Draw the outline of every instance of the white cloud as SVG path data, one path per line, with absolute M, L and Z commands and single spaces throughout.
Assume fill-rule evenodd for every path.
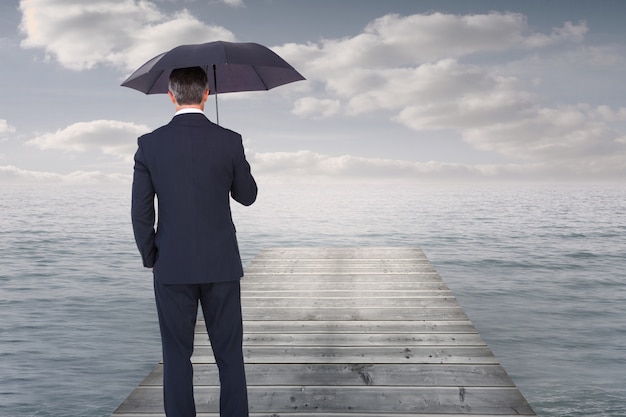
M 493 182 L 508 181 L 563 180 L 604 180 L 623 177 L 626 173 L 626 159 L 618 156 L 599 163 L 588 162 L 581 166 L 569 165 L 565 163 L 548 161 L 511 164 L 469 164 L 438 162 L 419 162 L 379 158 L 368 158 L 351 155 L 332 156 L 307 150 L 292 152 L 261 153 L 247 150 L 247 157 L 252 167 L 253 173 L 261 183 L 314 183 L 318 182 L 347 183 L 373 183 L 377 182 L 392 183 L 405 183 L 451 181 L 488 181 Z M 99 171 L 78 171 L 63 175 L 49 172 L 23 170 L 11 165 L 0 166 L 0 183 L 5 184 L 50 183 L 67 184 L 129 184 L 132 180 L 132 176 L 127 174 L 106 174 Z
M 333 116 L 339 112 L 340 104 L 340 100 L 324 99 L 319 99 L 311 97 L 305 97 L 297 100 L 294 104 L 293 113 L 299 116 L 314 117 L 318 117 L 323 118 Z
M 452 130 L 477 149 L 498 153 L 518 163 L 475 166 L 436 162 L 422 163 L 350 156 L 330 156 L 312 152 L 252 154 L 255 168 L 265 175 L 308 175 L 375 178 L 480 177 L 556 176 L 560 171 L 572 175 L 623 175 L 626 170 L 626 136 L 615 127 L 626 119 L 626 108 L 583 104 L 547 104 L 536 86 L 541 84 L 544 58 L 534 53 L 544 48 L 572 45 L 576 47 L 561 49 L 552 62 L 555 70 L 561 59 L 567 59 L 569 68 L 579 60 L 600 69 L 626 63 L 621 48 L 581 45 L 588 31 L 587 24 L 566 22 L 546 33 L 533 32 L 523 14 L 494 12 L 482 15 L 421 14 L 408 16 L 386 15 L 369 23 L 355 36 L 304 44 L 288 44 L 272 48 L 306 76 L 309 83 L 302 83 L 301 98 L 294 103 L 293 114 L 314 119 L 343 115 L 366 117 L 381 110 L 393 121 L 415 131 Z M 174 14 L 164 13 L 154 1 L 94 0 L 87 2 L 72 0 L 21 0 L 20 7 L 22 13 L 23 48 L 44 48 L 48 59 L 55 60 L 65 67 L 78 70 L 109 64 L 129 72 L 151 57 L 177 44 L 217 39 L 234 40 L 235 36 L 223 27 L 207 25 L 184 9 Z M 59 131 L 40 135 L 29 142 L 43 149 L 55 149 L 71 152 L 96 151 L 129 161 L 135 149 L 137 136 L 148 131 L 147 127 L 120 122 L 100 120 L 86 123 L 77 123 Z M 530 60 L 536 63 L 531 77 L 523 64 Z M 244 5 L 241 0 L 220 0 L 232 6 Z M 0 120 L 0 133 L 12 127 Z
M 247 155 L 255 175 L 269 181 L 307 182 L 314 181 L 352 182 L 357 181 L 373 182 L 380 181 L 394 181 L 405 182 L 450 180 L 461 181 L 484 180 L 488 181 L 549 179 L 558 180 L 570 179 L 601 180 L 626 175 L 626 159 L 617 157 L 605 160 L 603 164 L 589 163 L 585 166 L 572 166 L 564 163 L 547 161 L 512 164 L 469 164 L 438 162 L 434 161 L 422 162 L 377 158 L 368 158 L 350 155 L 332 156 L 305 150 L 296 152 L 261 153 L 248 151 Z
M 464 131 L 466 140 L 481 149 L 492 150 L 508 156 L 515 156 L 534 160 L 557 161 L 587 161 L 587 163 L 600 163 L 618 158 L 626 159 L 626 147 L 624 143 L 625 134 L 612 128 L 605 121 L 606 117 L 613 117 L 622 111 L 615 112 L 605 107 L 594 109 L 587 105 L 578 105 L 574 106 L 562 106 L 554 108 L 536 108 L 516 120 L 506 120 L 500 123 L 494 123 Z
M 318 44 L 310 43 L 305 45 L 287 44 L 273 49 L 303 71 L 308 79 L 324 85 L 326 92 L 325 100 L 342 100 L 338 107 L 353 115 L 384 109 L 399 111 L 414 106 L 423 114 L 429 114 L 429 123 L 446 124 L 442 128 L 458 129 L 458 116 L 468 121 L 472 117 L 481 116 L 473 123 L 487 123 L 491 120 L 498 120 L 512 108 L 511 117 L 517 117 L 516 112 L 525 109 L 529 104 L 529 96 L 523 89 L 524 83 L 513 77 L 494 74 L 488 68 L 460 63 L 459 59 L 475 54 L 494 54 L 514 50 L 524 51 L 566 42 L 580 42 L 587 31 L 586 23 L 575 24 L 567 23 L 548 34 L 530 32 L 525 16 L 519 14 L 494 12 L 486 15 L 451 15 L 439 13 L 407 16 L 388 15 L 375 20 L 367 25 L 361 34 L 349 38 L 324 40 Z M 308 110 L 314 102 L 311 97 L 294 110 L 301 115 L 317 115 Z M 398 114 L 396 120 L 416 130 L 429 128 Z M 449 114 L 450 108 L 464 111 Z
M 8 122 L 8 121 L 4 119 L 0 119 L 0 135 L 4 133 L 13 133 L 16 131 L 15 127 L 11 126 Z
M 111 155 L 127 162 L 131 162 L 137 145 L 137 137 L 150 131 L 147 126 L 132 123 L 110 120 L 96 120 L 89 122 L 79 122 L 52 133 L 46 133 L 31 139 L 27 143 L 37 146 L 42 150 L 53 149 L 69 152 L 83 152 L 94 150 L 107 155 Z
M 6 134 L 14 133 L 16 131 L 15 127 L 11 126 L 5 119 L 0 119 L 0 143 L 9 140 L 7 139 Z M 3 154 L 0 155 L 0 159 L 1 159 L 5 158 Z
M 443 59 L 464 57 L 478 53 L 492 53 L 545 47 L 564 42 L 581 42 L 588 29 L 584 21 L 576 25 L 567 21 L 562 28 L 555 28 L 550 35 L 531 32 L 525 16 L 514 13 L 492 13 L 484 15 L 455 15 L 439 13 L 402 16 L 390 14 L 377 19 L 369 23 L 360 34 L 349 38 L 323 40 L 319 45 L 310 43 L 306 45 L 288 44 L 275 49 L 281 55 L 296 63 L 296 67 L 306 68 L 309 75 L 321 79 L 351 68 L 388 68 L 414 66 Z
M 475 117 L 479 111 L 484 114 L 488 106 L 504 114 L 503 104 L 514 107 L 525 106 L 529 96 L 517 89 L 518 82 L 515 78 L 494 76 L 475 66 L 463 65 L 452 59 L 447 59 L 413 68 L 398 68 L 375 71 L 363 70 L 349 82 L 345 83 L 335 80 L 329 82 L 329 89 L 349 101 L 346 106 L 351 114 L 363 113 L 379 109 L 402 110 L 412 107 L 418 108 L 441 120 L 430 120 L 423 125 L 417 123 L 407 124 L 416 130 L 434 128 L 453 128 L 458 124 L 456 117 L 461 116 L 469 121 L 468 109 Z M 373 87 L 353 90 L 349 87 L 363 78 L 369 78 L 368 84 Z M 464 107 L 463 114 L 449 113 L 451 107 Z M 500 120 L 501 115 L 494 115 L 495 120 Z M 485 121 L 475 120 L 475 123 L 484 123 Z
M 11 165 L 0 166 L 0 184 L 32 184 L 49 183 L 75 185 L 98 184 L 129 184 L 132 180 L 131 175 L 117 174 L 106 174 L 99 171 L 77 171 L 64 175 L 56 173 L 41 171 L 24 170 Z
M 241 7 L 245 6 L 245 5 L 243 0 L 222 0 L 220 1 L 227 5 L 233 7 Z
M 23 14 L 20 28 L 26 37 L 21 44 L 24 48 L 44 48 L 48 59 L 55 59 L 64 67 L 75 70 L 89 69 L 99 65 L 111 65 L 127 71 L 134 70 L 146 61 L 162 52 L 180 44 L 217 40 L 234 40 L 233 33 L 220 26 L 210 26 L 202 22 L 185 10 L 172 15 L 164 14 L 153 2 L 147 1 L 91 0 L 85 3 L 73 0 L 20 0 L 20 8 Z
M 584 62 L 596 67 L 610 67 L 620 65 L 624 66 L 626 59 L 623 54 L 623 46 L 607 45 L 601 46 L 590 46 L 581 48 L 580 51 L 576 51 L 576 54 L 572 54 L 571 62 L 575 65 Z
M 294 179 L 301 178 L 322 178 L 338 180 L 347 179 L 381 180 L 398 179 L 410 180 L 427 178 L 455 176 L 459 174 L 466 174 L 470 171 L 481 175 L 482 168 L 468 165 L 433 162 L 421 163 L 408 161 L 376 158 L 368 158 L 349 155 L 334 156 L 316 153 L 308 150 L 303 150 L 296 152 L 286 152 L 266 153 L 248 152 L 248 158 L 255 173 L 262 176 L 283 177 Z M 488 169 L 482 172 L 487 173 Z
M 609 170 L 620 170 L 619 158 L 626 159 L 625 135 L 611 124 L 616 121 L 623 121 L 626 109 L 583 104 L 547 106 L 535 87 L 539 81 L 535 76 L 525 79 L 522 74 L 511 75 L 502 72 L 506 65 L 482 65 L 477 57 L 469 64 L 462 61 L 471 56 L 498 56 L 502 62 L 511 51 L 523 53 L 562 44 L 580 45 L 588 30 L 586 22 L 575 24 L 567 22 L 548 33 L 536 33 L 531 30 L 525 17 L 518 13 L 493 13 L 482 15 L 451 15 L 439 13 L 407 16 L 387 15 L 368 24 L 360 34 L 348 38 L 324 40 L 317 44 L 287 44 L 275 50 L 305 73 L 308 79 L 325 87 L 325 97 L 307 97 L 296 102 L 293 112 L 303 117 L 318 117 L 324 109 L 330 114 L 341 113 L 364 116 L 371 112 L 387 111 L 392 120 L 416 131 L 451 130 L 477 149 L 498 153 L 513 160 L 543 164 L 549 161 L 556 165 L 570 163 L 572 172 L 584 166 L 591 170 L 606 164 Z M 594 57 L 594 65 L 607 65 L 624 62 L 618 58 L 616 49 L 576 47 L 576 51 Z M 570 60 L 573 52 L 566 48 L 561 52 L 564 60 Z
M 623 107 L 616 110 L 614 110 L 608 106 L 602 105 L 594 110 L 598 118 L 605 121 L 621 121 L 626 120 L 626 108 Z

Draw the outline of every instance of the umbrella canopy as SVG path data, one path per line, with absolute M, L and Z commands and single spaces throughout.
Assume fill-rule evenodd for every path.
M 169 76 L 172 69 L 196 66 L 203 67 L 209 76 L 210 94 L 243 91 L 267 90 L 284 84 L 306 79 L 274 52 L 262 45 L 254 43 L 236 43 L 220 41 L 216 41 L 202 44 L 184 45 L 176 47 L 153 58 L 144 64 L 125 80 L 121 85 L 135 89 L 148 94 L 167 93 Z

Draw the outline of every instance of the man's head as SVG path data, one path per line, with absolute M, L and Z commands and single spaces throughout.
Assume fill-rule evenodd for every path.
M 202 105 L 206 99 L 205 95 L 208 91 L 209 86 L 206 72 L 200 67 L 190 67 L 188 68 L 182 68 L 174 69 L 170 74 L 168 87 L 172 98 L 175 99 L 177 105 L 181 106 L 188 105 Z

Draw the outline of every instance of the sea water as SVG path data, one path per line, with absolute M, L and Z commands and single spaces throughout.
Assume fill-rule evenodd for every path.
M 410 246 L 422 248 L 464 308 L 469 317 L 535 411 L 542 417 L 583 416 L 626 416 L 626 185 L 409 185 L 266 185 L 261 182 L 258 201 L 251 207 L 232 206 L 243 260 L 246 264 L 263 248 L 304 246 L 329 247 L 380 246 Z M 129 187 L 41 186 L 0 187 L 0 417 L 49 416 L 109 416 L 160 359 L 160 345 L 150 272 L 143 268 L 134 243 L 130 222 Z

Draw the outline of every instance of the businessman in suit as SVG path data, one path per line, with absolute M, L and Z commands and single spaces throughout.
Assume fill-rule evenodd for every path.
M 208 121 L 203 112 L 209 92 L 206 72 L 199 67 L 172 70 L 169 82 L 169 96 L 177 112 L 169 123 L 139 138 L 135 159 L 132 193 L 132 221 L 135 238 L 144 266 L 153 270 L 155 297 L 161 334 L 164 366 L 163 391 L 165 412 L 168 417 L 190 417 L 196 415 L 193 390 L 193 371 L 191 361 L 196 320 L 200 302 L 220 377 L 220 416 L 225 417 L 248 417 L 247 393 L 242 348 L 242 320 L 240 296 L 240 280 L 243 270 L 230 208 L 230 197 L 244 205 L 251 205 L 256 200 L 257 186 L 245 157 L 241 135 Z M 155 194 L 158 206 L 158 224 L 155 232 Z

